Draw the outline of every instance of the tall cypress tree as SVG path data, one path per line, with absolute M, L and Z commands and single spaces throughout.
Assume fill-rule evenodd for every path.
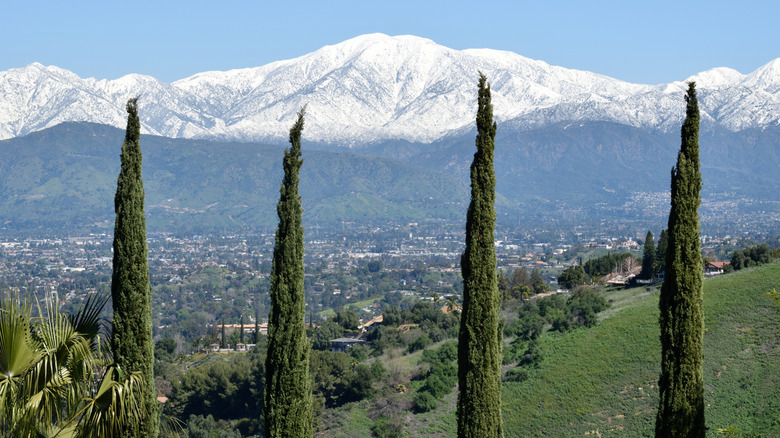
M 241 315 L 240 322 L 240 326 L 239 341 L 240 343 L 244 343 L 244 319 L 243 315 Z
M 255 344 L 259 344 L 259 338 L 260 334 L 259 329 L 259 314 L 260 313 L 256 312 L 255 321 L 255 326 L 254 337 L 253 339 Z
M 220 348 L 223 349 L 227 348 L 226 337 L 226 333 L 224 317 L 221 322 L 221 333 L 220 344 Z
M 665 272 L 666 268 L 666 255 L 668 247 L 668 241 L 667 232 L 664 228 L 660 233 L 658 243 L 656 246 L 656 273 Z
M 686 117 L 681 130 L 682 142 L 676 165 L 671 174 L 671 204 L 667 234 L 666 273 L 660 296 L 660 337 L 662 348 L 661 372 L 659 380 L 660 399 L 656 422 L 656 437 L 704 437 L 706 432 L 704 412 L 704 393 L 702 369 L 702 343 L 703 339 L 702 284 L 703 270 L 701 260 L 698 211 L 702 184 L 699 157 L 699 113 L 694 82 L 690 82 L 686 97 Z
M 140 124 L 137 107 L 137 97 L 128 101 L 126 107 L 128 114 L 126 133 L 121 152 L 121 166 L 115 198 L 115 211 L 116 215 L 113 246 L 113 270 L 111 287 L 114 310 L 112 348 L 115 363 L 126 372 L 139 372 L 143 375 L 144 386 L 141 403 L 145 412 L 146 420 L 139 424 L 134 424 L 122 436 L 135 437 L 156 437 L 159 432 L 159 409 L 154 385 L 153 364 L 154 365 L 151 308 L 151 292 L 147 256 L 146 229 L 144 211 L 144 192 L 142 176 L 142 155 L 140 147 Z
M 642 263 L 642 268 L 638 278 L 647 280 L 651 279 L 654 273 L 655 257 L 656 257 L 655 250 L 654 236 L 651 231 L 648 231 L 645 240 Z
M 464 283 L 464 296 L 459 335 L 458 362 L 459 391 L 457 409 L 458 437 L 488 438 L 503 436 L 501 409 L 501 336 L 499 324 L 500 297 L 497 285 L 494 233 L 496 216 L 495 207 L 494 141 L 496 132 L 496 125 L 493 121 L 490 87 L 484 75 L 480 72 L 478 97 L 476 150 L 471 167 L 471 199 L 467 214 L 466 231 L 466 248 L 461 258 L 461 266 Z
M 298 114 L 298 118 L 289 133 L 290 148 L 285 150 L 283 161 L 284 175 L 280 190 L 280 199 L 277 206 L 279 223 L 276 234 L 270 283 L 271 304 L 268 328 L 268 351 L 266 361 L 266 378 L 264 396 L 264 409 L 266 437 L 313 437 L 312 392 L 309 371 L 309 353 L 310 349 L 305 330 L 304 271 L 303 259 L 304 248 L 301 199 L 299 195 L 299 171 L 302 164 L 300 139 L 304 123 L 305 106 Z

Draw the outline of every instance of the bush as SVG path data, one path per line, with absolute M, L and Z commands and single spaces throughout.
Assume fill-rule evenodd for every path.
M 514 368 L 507 371 L 504 376 L 503 381 L 508 382 L 523 382 L 529 378 L 529 373 L 527 369 L 521 368 Z
M 368 337 L 368 341 L 372 343 L 373 351 L 372 355 L 382 355 L 386 349 L 396 346 L 400 346 L 404 345 L 403 335 L 399 330 L 394 327 L 390 327 L 381 325 L 371 331 Z
M 579 324 L 588 327 L 594 326 L 598 322 L 597 314 L 606 309 L 609 305 L 604 298 L 593 290 L 589 289 L 577 289 L 568 302 L 568 307 L 577 320 Z
M 457 341 L 448 341 L 440 346 L 438 349 L 431 349 L 423 351 L 420 362 L 432 364 L 439 362 L 448 363 L 457 359 Z
M 383 363 L 378 360 L 376 360 L 371 363 L 370 369 L 373 376 L 375 380 L 379 380 L 385 377 L 387 373 L 387 369 Z
M 586 275 L 584 269 L 580 266 L 571 266 L 573 267 L 566 268 L 557 279 L 560 286 L 566 289 L 571 289 L 579 285 L 585 284 L 587 280 Z
M 421 389 L 421 391 L 427 392 L 437 399 L 440 399 L 451 391 L 453 385 L 448 385 L 442 378 L 435 374 L 430 375 L 426 378 L 425 385 Z
M 428 412 L 435 409 L 437 407 L 438 403 L 437 399 L 434 396 L 427 392 L 417 392 L 414 397 L 414 408 L 416 412 L 421 413 Z
M 519 363 L 519 366 L 527 366 L 538 367 L 542 359 L 541 352 L 536 342 L 530 342 L 522 358 Z
M 502 352 L 503 353 L 502 364 L 507 365 L 515 362 L 522 358 L 525 353 L 527 349 L 526 343 L 521 340 L 517 339 L 508 346 L 509 347 L 504 348 Z
M 403 435 L 403 420 L 400 418 L 389 418 L 382 416 L 377 419 L 371 427 L 371 430 L 374 435 L 381 438 L 401 438 Z
M 368 357 L 369 348 L 364 345 L 355 345 L 349 348 L 348 354 L 358 362 L 364 362 Z
M 216 421 L 212 415 L 205 416 L 195 415 L 191 415 L 187 423 L 187 436 L 194 438 L 241 438 L 241 433 L 232 429 L 228 423 L 222 420 Z
M 373 392 L 372 389 L 372 385 L 374 381 L 374 375 L 370 367 L 361 363 L 355 367 L 354 372 L 349 375 L 344 386 L 342 395 L 340 398 L 340 402 L 358 401 L 371 396 Z
M 418 337 L 413 341 L 409 343 L 407 351 L 408 353 L 412 353 L 419 350 L 422 350 L 433 343 L 426 333 L 424 333 Z
M 325 351 L 330 350 L 331 346 L 330 340 L 340 338 L 343 334 L 344 330 L 339 324 L 331 320 L 328 320 L 321 324 L 312 335 L 312 348 L 316 350 Z

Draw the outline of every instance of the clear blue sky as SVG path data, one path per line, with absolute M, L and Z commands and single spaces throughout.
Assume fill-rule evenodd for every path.
M 0 4 L 0 71 L 36 62 L 68 69 L 82 77 L 114 79 L 129 73 L 148 74 L 168 83 L 199 72 L 259 66 L 277 60 L 293 58 L 361 34 L 379 32 L 391 35 L 410 34 L 428 38 L 454 49 L 487 48 L 506 50 L 563 67 L 582 69 L 633 82 L 654 84 L 680 80 L 709 68 L 727 66 L 746 74 L 780 56 L 780 2 L 770 0 L 710 1 L 613 1 L 591 0 L 561 1 L 445 1 L 431 0 L 341 1 L 337 0 L 301 1 L 173 1 L 65 1 L 7 0 Z

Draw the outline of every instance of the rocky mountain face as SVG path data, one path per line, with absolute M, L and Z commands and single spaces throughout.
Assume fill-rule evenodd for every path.
M 663 132 L 675 132 L 683 118 L 685 81 L 697 81 L 704 128 L 734 131 L 780 125 L 780 57 L 748 75 L 724 67 L 705 71 L 683 81 L 657 85 L 632 84 L 593 73 L 554 66 L 513 53 L 486 49 L 454 50 L 419 37 L 374 34 L 357 37 L 294 59 L 275 62 L 261 67 L 219 72 L 205 72 L 168 84 L 149 76 L 133 74 L 114 80 L 83 79 L 65 69 L 37 64 L 0 72 L 0 139 L 14 138 L 68 121 L 84 121 L 123 127 L 125 122 L 124 102 L 138 95 L 144 133 L 174 138 L 285 142 L 287 128 L 302 105 L 308 105 L 306 139 L 336 147 L 358 148 L 389 141 L 428 143 L 460 135 L 472 128 L 475 110 L 477 70 L 485 73 L 491 82 L 496 119 L 505 131 L 525 131 L 570 123 L 606 122 Z

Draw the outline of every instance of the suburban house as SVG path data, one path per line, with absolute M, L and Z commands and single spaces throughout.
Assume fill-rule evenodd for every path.
M 380 315 L 364 323 L 357 328 L 362 332 L 366 332 L 370 330 L 374 326 L 383 322 L 383 315 Z
M 330 341 L 331 346 L 330 351 L 333 352 L 346 352 L 347 349 L 356 345 L 363 344 L 367 342 L 359 336 L 354 338 L 348 337 L 339 338 L 331 340 Z
M 704 265 L 704 274 L 707 276 L 713 276 L 723 274 L 725 266 L 730 265 L 730 261 L 725 261 L 721 262 L 709 262 Z

